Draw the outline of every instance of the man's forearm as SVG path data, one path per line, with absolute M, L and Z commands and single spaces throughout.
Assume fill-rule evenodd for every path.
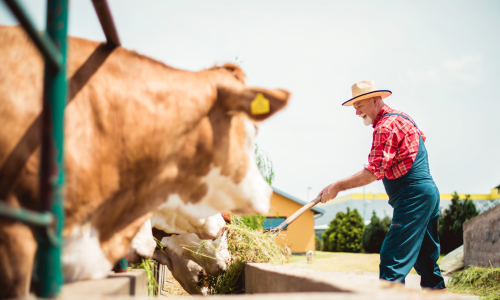
M 321 202 L 324 203 L 336 197 L 340 191 L 342 191 L 366 185 L 376 180 L 378 176 L 376 176 L 366 169 L 363 170 L 356 174 L 352 176 L 338 181 L 326 187 L 320 192 L 318 196 L 322 194 Z
M 337 187 L 338 185 L 339 191 L 343 191 L 354 188 L 363 186 L 368 184 L 376 180 L 377 180 L 377 176 L 376 176 L 372 173 L 366 169 L 363 169 L 363 170 L 354 175 L 344 179 L 337 181 L 336 183 Z

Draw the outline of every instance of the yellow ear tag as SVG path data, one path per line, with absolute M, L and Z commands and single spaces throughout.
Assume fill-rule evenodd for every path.
M 269 100 L 264 97 L 262 93 L 258 93 L 254 100 L 252 100 L 251 105 L 251 113 L 254 115 L 270 113 L 270 107 Z

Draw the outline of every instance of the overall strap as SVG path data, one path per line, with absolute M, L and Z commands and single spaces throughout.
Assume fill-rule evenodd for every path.
M 392 115 L 397 115 L 402 117 L 408 120 L 413 123 L 413 124 L 418 130 L 418 127 L 414 121 L 410 118 L 404 115 L 397 113 L 389 113 L 385 114 L 382 118 L 386 118 L 384 117 Z

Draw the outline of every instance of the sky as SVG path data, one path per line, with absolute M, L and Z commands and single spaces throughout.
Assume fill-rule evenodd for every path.
M 367 162 L 372 140 L 372 126 L 365 127 L 352 107 L 342 107 L 341 103 L 351 98 L 351 87 L 355 82 L 368 79 L 375 81 L 379 88 L 391 90 L 393 95 L 385 99 L 385 103 L 410 115 L 427 137 L 426 145 L 429 155 L 431 173 L 442 193 L 487 193 L 500 183 L 500 120 L 500 33 L 500 1 L 295 1 L 214 1 L 142 1 L 108 0 L 123 47 L 134 50 L 177 68 L 196 71 L 227 62 L 237 62 L 246 73 L 248 86 L 285 89 L 292 93 L 289 106 L 262 124 L 257 139 L 258 146 L 272 159 L 275 174 L 275 187 L 304 200 L 310 200 L 329 184 L 360 171 Z M 69 35 L 100 41 L 106 40 L 90 0 L 70 0 Z M 21 1 L 32 16 L 39 30 L 45 29 L 45 0 Z M 2 1 L 0 5 L 0 24 L 12 25 L 17 23 Z M 366 192 L 381 193 L 386 192 L 380 180 L 365 187 Z M 361 193 L 364 188 L 357 188 L 338 194 Z

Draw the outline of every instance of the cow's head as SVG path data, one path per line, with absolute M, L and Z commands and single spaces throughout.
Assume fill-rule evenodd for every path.
M 192 141 L 185 144 L 184 148 L 181 152 L 183 157 L 178 160 L 178 181 L 176 187 L 176 193 L 171 193 L 168 199 L 159 209 L 179 210 L 183 214 L 198 217 L 204 217 L 229 210 L 241 214 L 266 214 L 269 210 L 269 205 L 272 189 L 259 172 L 254 155 L 254 142 L 260 122 L 267 119 L 283 108 L 287 104 L 290 94 L 283 90 L 272 90 L 248 87 L 243 81 L 245 74 L 236 66 L 227 64 L 223 66 L 200 72 L 200 76 L 205 76 L 213 88 L 213 101 L 206 117 L 202 118 L 195 132 L 191 137 Z M 189 174 L 183 174 L 183 170 L 189 170 Z
M 163 237 L 161 241 L 162 246 L 167 248 L 178 255 L 180 257 L 194 261 L 202 267 L 208 274 L 216 276 L 221 270 L 225 271 L 231 258 L 228 249 L 227 234 L 225 231 L 220 238 L 212 240 L 200 240 L 196 234 L 182 234 Z

